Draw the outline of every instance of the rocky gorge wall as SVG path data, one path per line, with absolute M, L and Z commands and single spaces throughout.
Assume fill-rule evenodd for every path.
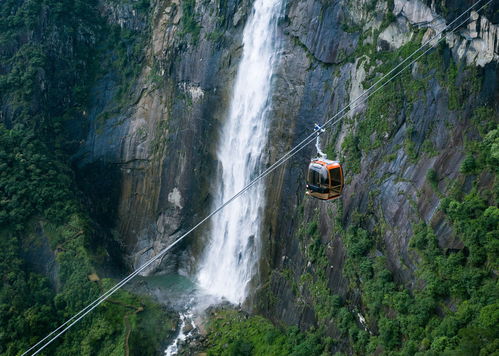
M 90 131 L 77 156 L 77 163 L 85 177 L 95 177 L 95 181 L 86 182 L 90 193 L 99 202 L 95 187 L 104 186 L 115 192 L 112 201 L 102 203 L 111 209 L 109 226 L 117 233 L 133 266 L 138 266 L 164 248 L 182 232 L 202 217 L 210 202 L 211 181 L 216 165 L 213 155 L 219 121 L 224 115 L 240 51 L 240 38 L 248 6 L 246 2 L 239 1 L 200 3 L 193 1 L 158 1 L 150 8 L 150 36 L 145 39 L 146 46 L 140 72 L 127 93 L 122 105 L 116 106 L 116 92 L 119 86 L 112 82 L 113 72 L 108 73 L 98 82 L 93 94 L 94 101 L 89 117 Z M 110 19 L 123 26 L 134 26 L 134 13 L 125 7 L 123 11 L 114 10 L 116 17 Z

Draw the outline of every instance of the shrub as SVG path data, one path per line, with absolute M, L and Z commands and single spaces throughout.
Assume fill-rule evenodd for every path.
M 426 178 L 434 189 L 437 190 L 438 186 L 438 177 L 437 172 L 433 169 L 429 169 L 427 173 Z
M 462 173 L 466 174 L 470 174 L 474 172 L 476 170 L 477 166 L 475 159 L 472 154 L 468 154 L 465 158 L 461 166 L 460 171 Z

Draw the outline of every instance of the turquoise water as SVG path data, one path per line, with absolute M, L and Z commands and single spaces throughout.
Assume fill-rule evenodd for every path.
M 197 294 L 197 286 L 192 280 L 187 277 L 176 274 L 168 274 L 164 275 L 157 275 L 145 277 L 139 276 L 130 287 L 130 290 L 141 294 L 145 294 L 149 295 L 155 299 L 160 303 L 168 306 L 178 311 L 185 309 L 186 304 L 190 304 L 193 296 Z
M 166 289 L 173 293 L 179 293 L 191 292 L 196 289 L 196 285 L 192 280 L 187 277 L 176 274 L 169 274 L 165 275 L 156 275 L 148 277 L 141 277 L 152 287 Z

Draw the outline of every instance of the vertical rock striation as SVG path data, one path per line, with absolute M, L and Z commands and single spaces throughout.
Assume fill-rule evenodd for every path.
M 138 266 L 162 249 L 203 214 L 210 203 L 211 180 L 216 164 L 213 144 L 220 121 L 227 107 L 230 86 L 235 74 L 235 66 L 240 55 L 240 42 L 243 20 L 248 6 L 245 2 L 203 3 L 192 1 L 157 1 L 151 10 L 150 21 L 152 29 L 139 74 L 119 107 L 116 102 L 118 89 L 112 79 L 115 73 L 108 73 L 95 86 L 90 116 L 91 130 L 78 155 L 78 164 L 85 177 L 95 177 L 90 193 L 108 179 L 116 194 L 109 204 L 112 211 L 109 225 L 120 237 L 132 265 Z M 109 5 L 105 10 L 111 13 L 110 20 L 122 26 L 137 26 L 132 13 Z M 97 202 L 104 197 L 98 195 Z

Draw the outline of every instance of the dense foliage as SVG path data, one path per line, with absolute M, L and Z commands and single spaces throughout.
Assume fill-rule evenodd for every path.
M 43 135 L 44 140 L 54 141 L 58 136 L 65 121 L 81 114 L 86 103 L 88 86 L 93 76 L 93 58 L 95 54 L 94 48 L 101 21 L 96 9 L 97 1 L 69 1 L 55 0 L 33 1 L 17 1 L 7 0 L 0 3 L 0 75 L 0 96 L 4 114 L 4 122 L 9 129 L 16 123 L 22 123 L 28 128 L 37 130 L 37 136 Z
M 301 356 L 320 355 L 327 346 L 317 333 L 312 332 L 302 333 L 296 327 L 286 328 L 281 328 L 274 326 L 271 322 L 260 316 L 252 316 L 232 310 L 221 310 L 213 317 L 208 326 L 208 355 L 219 356 L 232 356 L 269 355 L 278 356 L 282 355 Z
M 54 222 L 63 222 L 70 214 L 74 213 L 76 209 L 71 188 L 71 173 L 68 167 L 50 156 L 47 146 L 38 139 L 32 131 L 24 130 L 18 125 L 12 129 L 8 130 L 0 124 L 0 226 L 12 226 L 17 232 L 25 229 L 25 224 L 30 217 L 36 214 L 41 214 Z
M 55 317 L 54 313 L 53 294 L 47 279 L 37 274 L 26 271 L 20 252 L 21 243 L 17 238 L 4 231 L 0 235 L 0 268 L 7 273 L 2 273 L 2 286 L 0 290 L 0 323 L 1 327 L 0 338 L 0 354 L 15 355 L 21 350 L 29 348 L 29 342 L 54 326 Z
M 127 82 L 119 94 L 123 96 L 137 70 L 140 42 L 131 30 L 110 24 L 100 15 L 97 1 L 65 0 L 20 1 L 6 0 L 0 3 L 0 278 L 0 355 L 16 355 L 25 350 L 67 319 L 112 285 L 111 281 L 99 281 L 95 271 L 96 254 L 107 254 L 96 242 L 94 225 L 80 199 L 68 157 L 77 147 L 76 139 L 83 133 L 90 87 L 102 72 L 97 66 L 103 57 L 108 69 L 117 71 L 118 84 Z M 46 352 L 51 355 L 112 355 L 133 354 L 153 354 L 172 327 L 169 316 L 151 301 L 120 291 L 96 313 L 89 316 L 62 339 L 54 343 Z M 147 12 L 148 2 L 139 1 L 133 4 L 135 11 Z
M 68 226 L 72 216 L 77 213 L 77 205 L 72 188 L 72 175 L 66 163 L 62 159 L 62 124 L 66 118 L 81 109 L 84 99 L 82 91 L 88 79 L 88 58 L 93 54 L 90 47 L 92 36 L 82 36 L 95 30 L 95 12 L 91 2 L 37 1 L 5 1 L 0 4 L 0 95 L 3 123 L 0 123 L 0 215 L 1 241 L 0 258 L 3 263 L 2 274 L 4 282 L 0 289 L 0 322 L 2 326 L 0 353 L 12 355 L 28 347 L 60 322 L 61 318 L 71 314 L 98 292 L 88 283 L 87 274 L 89 267 L 88 258 L 84 252 L 78 250 L 82 245 L 81 236 L 75 250 L 68 254 L 67 249 L 58 256 L 64 288 L 56 295 L 47 278 L 34 272 L 25 260 L 25 246 L 30 242 L 37 242 L 32 226 L 34 217 L 47 219 L 55 224 Z M 58 307 L 66 308 L 66 315 L 57 314 Z M 64 26 L 68 26 L 65 31 L 60 30 Z

